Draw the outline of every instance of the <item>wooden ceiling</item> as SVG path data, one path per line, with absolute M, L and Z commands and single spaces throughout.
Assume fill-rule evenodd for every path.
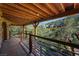
M 7 19 L 7 20 L 17 24 L 19 25 L 30 24 L 36 22 L 38 22 L 48 20 L 57 18 L 65 16 L 74 14 L 79 13 L 79 4 L 75 3 L 3 3 L 5 4 L 0 4 L 0 7 L 3 13 L 3 16 L 1 16 Z

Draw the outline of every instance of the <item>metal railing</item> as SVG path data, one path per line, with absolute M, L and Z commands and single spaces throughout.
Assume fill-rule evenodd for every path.
M 77 52 L 75 52 L 75 49 L 77 49 L 79 51 L 79 45 L 78 44 L 70 43 L 69 42 L 60 41 L 55 39 L 45 38 L 45 37 L 37 36 L 37 35 L 33 35 L 33 34 L 26 34 L 29 35 L 29 54 L 33 53 L 34 55 L 44 56 L 45 54 L 46 56 L 54 56 L 55 55 L 55 56 L 62 56 L 63 55 L 63 56 L 74 56 L 74 55 L 79 55 Z M 60 47 L 62 45 L 62 46 L 68 47 L 68 49 L 65 49 L 66 48 Z M 55 44 L 56 44 L 60 46 L 57 46 Z M 72 49 L 74 50 L 73 52 Z M 47 41 L 47 42 L 44 42 Z M 53 44 L 53 43 L 55 43 Z M 73 48 L 71 49 L 71 48 Z M 48 43 L 47 42 L 48 42 Z

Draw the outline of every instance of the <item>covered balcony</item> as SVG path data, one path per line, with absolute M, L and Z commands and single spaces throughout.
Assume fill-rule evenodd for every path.
M 24 3 L 26 4 L 22 3 L 3 3 L 5 4 L 0 4 L 0 55 L 3 56 L 78 56 L 79 54 L 79 22 L 78 18 L 79 20 L 79 14 L 78 16 L 79 10 L 79 4 L 75 3 Z M 55 22 L 53 21 L 57 21 L 57 22 Z M 58 21 L 56 20 L 60 20 Z M 44 25 L 45 24 L 47 25 Z

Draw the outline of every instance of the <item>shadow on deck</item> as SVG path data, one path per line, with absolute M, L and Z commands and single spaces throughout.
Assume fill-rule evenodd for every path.
M 1 56 L 26 56 L 27 55 L 25 51 L 23 49 L 20 44 L 19 45 L 20 40 L 16 38 L 16 39 L 5 40 L 2 45 L 0 53 Z

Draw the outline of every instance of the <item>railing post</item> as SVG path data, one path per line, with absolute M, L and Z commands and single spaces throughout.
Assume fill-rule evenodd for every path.
M 40 44 L 40 56 L 42 56 L 42 46 Z
M 70 55 L 75 56 L 74 49 L 74 48 L 70 46 L 70 49 L 73 53 Z M 69 38 L 68 36 L 66 40 L 68 40 L 69 43 L 73 43 L 72 42 Z
M 73 47 L 70 47 L 72 52 L 73 52 L 72 55 L 73 56 L 75 56 L 74 49 Z M 68 41 L 71 43 L 71 40 Z
M 30 33 L 29 35 L 29 53 L 33 52 L 32 51 L 32 37 Z

